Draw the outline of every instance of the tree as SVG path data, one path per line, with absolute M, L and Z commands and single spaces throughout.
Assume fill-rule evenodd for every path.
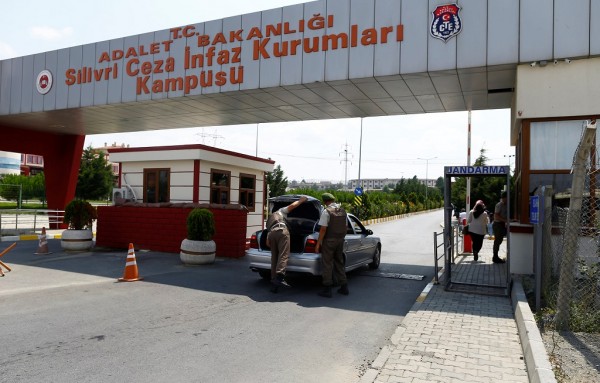
M 483 200 L 488 209 L 493 208 L 500 198 L 500 193 L 504 188 L 507 180 L 503 177 L 479 177 L 475 176 L 471 178 L 470 199 L 473 205 L 477 200 Z M 451 202 L 460 209 L 465 207 L 466 185 L 466 177 L 457 177 L 456 182 L 452 185 L 451 194 Z M 486 150 L 482 147 L 479 157 L 474 161 L 474 166 L 487 166 L 488 159 L 485 154 Z
M 13 187 L 6 187 L 0 188 L 0 196 L 5 199 L 18 201 L 20 196 L 23 200 L 37 199 L 41 202 L 45 202 L 45 180 L 43 172 L 34 176 L 30 176 L 11 174 L 4 175 L 1 180 L 0 184 L 9 185 L 13 185 Z
M 438 177 L 438 179 L 436 181 L 436 185 L 435 187 L 439 189 L 442 196 L 444 195 L 445 187 L 445 182 L 444 177 Z
M 274 197 L 285 194 L 286 189 L 288 185 L 287 177 L 285 177 L 280 165 L 277 165 L 271 173 L 267 173 L 266 178 L 269 189 L 269 197 Z
M 103 199 L 108 196 L 114 184 L 114 178 L 111 165 L 107 161 L 103 152 L 94 150 L 90 145 L 83 151 L 76 190 L 76 197 L 83 200 Z
M 1 179 L 1 183 L 4 187 L 0 187 L 0 197 L 1 197 L 7 200 L 11 200 L 18 201 L 21 191 L 22 186 L 25 181 L 23 176 L 14 174 L 5 174 Z

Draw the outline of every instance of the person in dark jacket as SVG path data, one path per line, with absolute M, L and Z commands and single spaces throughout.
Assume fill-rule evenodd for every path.
M 492 261 L 495 263 L 505 263 L 505 260 L 499 257 L 499 249 L 507 232 L 508 219 L 507 204 L 507 192 L 503 191 L 501 195 L 501 200 L 496 205 L 494 211 L 494 219 L 493 226 L 494 236 L 493 253 L 493 257 Z

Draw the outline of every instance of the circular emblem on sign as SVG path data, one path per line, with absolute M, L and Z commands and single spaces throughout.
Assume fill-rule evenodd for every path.
M 52 76 L 51 72 L 47 70 L 43 70 L 38 74 L 36 83 L 36 87 L 37 89 L 40 94 L 45 94 L 49 92 L 51 88 L 52 84 Z

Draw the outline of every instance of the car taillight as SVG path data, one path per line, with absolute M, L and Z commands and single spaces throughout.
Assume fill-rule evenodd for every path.
M 250 239 L 250 248 L 256 249 L 260 248 L 259 247 L 256 234 L 253 234 Z
M 306 240 L 304 251 L 306 253 L 313 253 L 317 252 L 315 250 L 317 242 L 317 240 L 310 238 Z

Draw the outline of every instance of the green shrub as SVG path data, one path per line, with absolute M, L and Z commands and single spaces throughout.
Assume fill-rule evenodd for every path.
M 210 241 L 215 233 L 215 225 L 213 213 L 209 209 L 203 208 L 194 208 L 189 214 L 187 218 L 187 240 L 206 241 Z
M 97 211 L 89 202 L 82 200 L 74 199 L 66 205 L 63 221 L 64 223 L 68 224 L 68 228 L 75 230 L 91 229 L 93 221 L 97 218 Z

